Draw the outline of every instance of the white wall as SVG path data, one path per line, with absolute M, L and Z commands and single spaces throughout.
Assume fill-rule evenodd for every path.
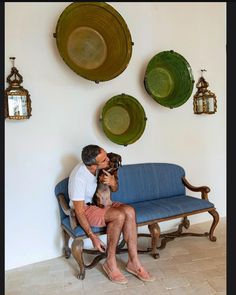
M 221 217 L 226 215 L 226 3 L 183 2 L 175 3 L 162 2 L 158 3 L 129 3 L 115 2 L 109 3 L 122 15 L 129 27 L 134 44 L 131 60 L 126 70 L 113 80 L 96 84 L 77 75 L 66 65 L 59 55 L 53 35 L 59 15 L 71 3 L 65 2 L 25 2 L 19 3 L 5 2 L 5 76 L 9 75 L 11 67 L 10 56 L 16 56 L 15 65 L 24 78 L 23 85 L 30 92 L 32 103 L 32 116 L 29 120 L 19 121 L 6 120 L 5 127 L 5 251 L 5 268 L 10 269 L 63 255 L 58 206 L 54 193 L 56 183 L 66 177 L 80 158 L 81 147 L 91 143 L 101 145 L 108 151 L 120 153 L 123 158 L 123 164 L 145 162 L 169 162 L 182 165 L 185 169 L 188 180 L 194 185 L 207 185 L 211 188 L 210 199 L 215 205 Z M 218 112 L 213 115 L 193 115 L 193 96 L 196 91 L 195 84 L 192 95 L 185 104 L 175 109 L 168 109 L 155 102 L 146 92 L 143 86 L 144 73 L 148 62 L 158 52 L 171 49 L 183 55 L 191 65 L 195 81 L 200 77 L 202 67 L 208 71 L 203 75 L 209 83 L 209 89 L 217 95 L 218 103 Z M 126 93 L 137 98 L 144 108 L 148 119 L 144 135 L 136 142 L 126 147 L 118 145 L 108 140 L 102 131 L 98 120 L 100 112 L 105 102 L 113 96 L 122 93 Z M 191 223 L 196 223 L 211 219 L 211 215 L 203 213 L 190 218 Z M 160 223 L 164 230 L 165 225 Z

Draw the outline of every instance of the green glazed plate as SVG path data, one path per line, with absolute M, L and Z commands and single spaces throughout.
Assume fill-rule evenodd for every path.
M 75 72 L 79 75 L 89 80 L 97 82 L 111 80 L 123 72 L 127 66 L 131 57 L 132 51 L 132 42 L 130 32 L 122 16 L 111 6 L 104 2 L 74 2 L 65 8 L 58 20 L 55 35 L 57 47 L 62 58 L 67 65 Z
M 150 61 L 147 66 L 144 79 L 144 83 L 146 90 L 151 97 L 157 102 L 163 106 L 171 108 L 179 107 L 187 101 L 191 95 L 193 89 L 194 81 L 191 68 L 188 62 L 183 56 L 172 50 L 161 52 L 154 56 Z
M 143 133 L 146 125 L 146 120 L 147 120 L 144 109 L 137 99 L 129 95 L 125 94 L 121 94 L 113 97 L 108 100 L 104 106 L 102 112 L 101 119 L 103 131 L 110 140 L 118 144 L 127 146 L 129 144 L 133 143 L 139 139 Z

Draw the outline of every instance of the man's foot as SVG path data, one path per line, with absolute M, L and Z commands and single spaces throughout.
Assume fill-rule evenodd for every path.
M 151 282 L 155 281 L 155 277 L 153 276 L 142 267 L 142 266 L 136 269 L 132 269 L 131 267 L 126 266 L 126 270 L 130 273 L 136 276 L 141 280 L 145 282 Z
M 108 266 L 106 262 L 102 265 L 103 269 L 107 275 L 110 280 L 115 283 L 122 284 L 126 284 L 128 281 L 125 277 L 118 269 L 114 271 L 114 270 L 112 271 Z

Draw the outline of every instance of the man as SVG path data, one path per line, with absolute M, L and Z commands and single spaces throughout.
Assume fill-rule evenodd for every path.
M 117 202 L 113 202 L 110 206 L 103 208 L 90 205 L 93 196 L 97 186 L 97 175 L 99 170 L 106 168 L 109 164 L 109 159 L 105 150 L 97 145 L 88 145 L 83 148 L 81 156 L 83 162 L 77 165 L 70 174 L 68 189 L 70 200 L 70 204 L 75 210 L 76 216 L 81 226 L 93 243 L 93 246 L 101 252 L 107 251 L 107 255 L 106 260 L 102 266 L 109 279 L 115 283 L 126 284 L 127 279 L 120 271 L 117 265 L 116 258 L 116 249 L 121 233 L 122 232 L 128 248 L 128 261 L 125 269 L 136 276 L 143 281 L 153 281 L 156 279 L 148 273 L 140 263 L 137 252 L 137 232 L 135 214 L 134 208 L 128 205 Z M 107 226 L 107 246 L 91 231 L 91 226 L 103 227 Z M 112 191 L 118 191 L 118 180 L 112 175 L 104 170 L 106 174 L 104 178 L 104 184 L 109 185 Z

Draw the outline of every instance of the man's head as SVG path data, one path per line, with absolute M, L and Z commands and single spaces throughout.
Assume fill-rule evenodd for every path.
M 97 169 L 102 169 L 107 167 L 109 162 L 109 157 L 108 159 L 106 151 L 102 148 L 96 145 L 88 145 L 83 148 L 81 155 L 82 160 L 85 165 L 88 166 L 96 165 L 97 167 Z

